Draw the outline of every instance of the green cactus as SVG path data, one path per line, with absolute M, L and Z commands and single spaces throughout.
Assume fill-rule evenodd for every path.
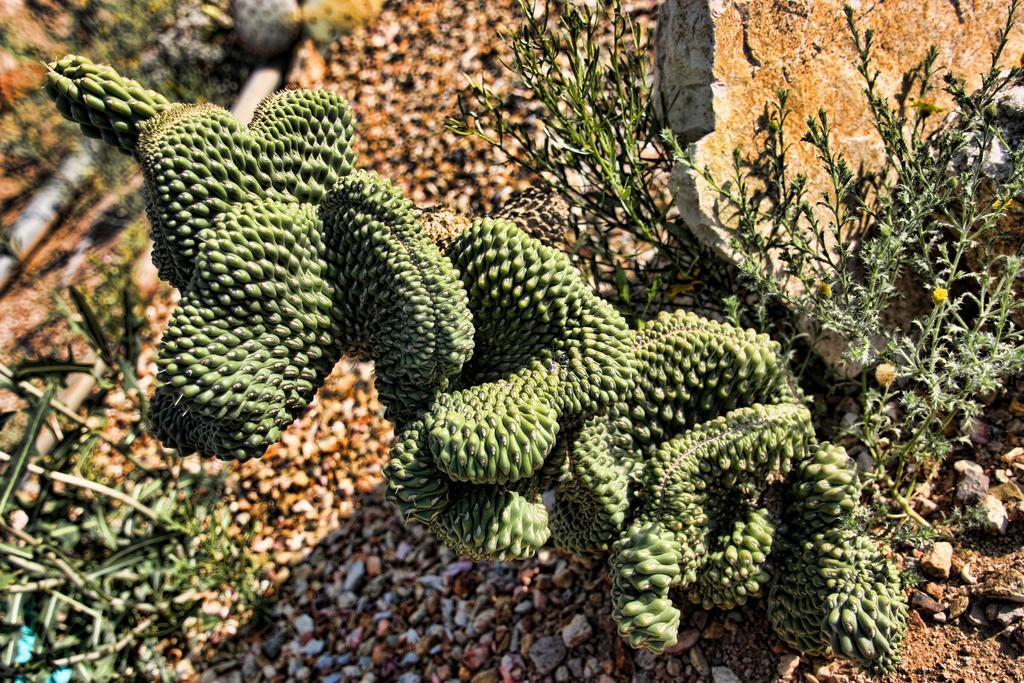
M 675 643 L 681 615 L 670 594 L 674 588 L 706 607 L 730 608 L 767 592 L 770 622 L 783 640 L 802 651 L 843 656 L 880 670 L 892 669 L 899 652 L 907 611 L 895 572 L 876 545 L 853 529 L 861 491 L 855 468 L 842 448 L 816 442 L 809 411 L 791 382 L 777 344 L 763 336 L 684 312 L 666 313 L 634 330 L 584 283 L 568 256 L 550 246 L 566 235 L 557 203 L 533 193 L 519 195 L 494 217 L 472 220 L 444 210 L 420 212 L 389 182 L 355 167 L 353 116 L 344 100 L 330 93 L 292 90 L 267 97 L 248 127 L 217 107 L 174 104 L 105 68 L 70 56 L 52 65 L 46 86 L 65 115 L 139 159 L 146 177 L 147 203 L 159 271 L 182 292 L 161 344 L 152 416 L 154 431 L 168 447 L 226 458 L 258 457 L 305 406 L 343 353 L 374 359 L 378 392 L 398 432 L 386 471 L 388 491 L 404 520 L 426 525 L 455 551 L 474 558 L 508 560 L 529 557 L 550 540 L 573 554 L 609 558 L 613 612 L 620 633 L 632 646 L 661 651 Z M 550 513 L 541 496 L 549 490 L 555 494 Z

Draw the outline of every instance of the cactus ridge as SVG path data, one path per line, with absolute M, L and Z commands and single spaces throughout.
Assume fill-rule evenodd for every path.
M 880 671 L 891 671 L 898 658 L 908 615 L 897 574 L 877 545 L 855 529 L 861 486 L 853 463 L 841 447 L 816 441 L 808 409 L 785 367 L 778 345 L 766 336 L 684 312 L 667 312 L 631 331 L 621 315 L 589 288 L 569 257 L 554 247 L 566 234 L 567 211 L 533 193 L 516 197 L 495 215 L 471 220 L 446 211 L 419 211 L 391 182 L 355 167 L 353 115 L 343 97 L 323 91 L 289 90 L 266 98 L 247 127 L 218 106 L 177 104 L 85 58 L 70 56 L 52 63 L 45 86 L 64 116 L 138 159 L 146 177 L 146 198 L 159 274 L 182 292 L 162 339 L 151 417 L 154 433 L 169 447 L 235 460 L 260 456 L 307 405 L 343 354 L 374 360 L 377 388 L 397 436 L 385 472 L 388 493 L 405 522 L 422 524 L 456 551 L 472 558 L 508 561 L 529 557 L 549 541 L 573 554 L 607 558 L 616 628 L 631 645 L 661 652 L 676 642 L 681 613 L 670 595 L 674 589 L 704 607 L 731 608 L 766 593 L 770 623 L 784 641 L 803 652 L 843 656 Z M 541 496 L 554 493 L 550 512 Z

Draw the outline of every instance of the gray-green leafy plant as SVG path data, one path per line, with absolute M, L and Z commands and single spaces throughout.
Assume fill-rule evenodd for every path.
M 768 112 L 763 158 L 745 159 L 736 154 L 734 177 L 715 178 L 676 146 L 675 157 L 701 173 L 735 214 L 737 230 L 733 245 L 746 279 L 766 302 L 781 301 L 813 323 L 816 337 L 826 332 L 843 343 L 845 359 L 863 368 L 863 417 L 853 430 L 878 464 L 877 475 L 906 514 L 926 524 L 907 504 L 918 483 L 933 476 L 956 440 L 963 440 L 983 407 L 982 400 L 1001 390 L 1007 378 L 1024 370 L 1024 305 L 1021 298 L 1021 213 L 1018 203 L 1024 189 L 1024 155 L 1015 126 L 1020 126 L 1019 94 L 1024 68 L 1000 66 L 1020 2 L 1013 0 L 980 88 L 968 93 L 964 80 L 946 72 L 939 90 L 938 50 L 931 49 L 919 67 L 906 76 L 903 96 L 894 103 L 878 90 L 878 72 L 872 60 L 873 32 L 858 30 L 852 8 L 846 12 L 866 96 L 885 155 L 884 168 L 870 175 L 854 169 L 836 148 L 827 111 L 807 119 L 807 132 L 801 142 L 812 146 L 831 184 L 820 198 L 807 193 L 805 177 L 788 169 L 785 122 L 789 112 L 785 91 Z M 904 325 L 892 322 L 891 309 L 907 307 L 907 300 L 921 302 Z M 937 102 L 944 94 L 956 110 L 940 122 Z M 777 265 L 775 274 L 763 267 L 768 261 Z M 857 227 L 861 239 L 845 239 Z
M 0 679 L 48 682 L 56 671 L 71 675 L 74 680 L 103 681 L 145 677 L 168 668 L 158 647 L 168 634 L 183 634 L 189 620 L 210 620 L 200 609 L 203 595 L 229 587 L 241 596 L 236 608 L 242 611 L 254 604 L 257 566 L 229 531 L 235 519 L 221 499 L 224 477 L 184 468 L 177 461 L 157 466 L 136 460 L 131 445 L 145 432 L 141 421 L 132 423 L 124 437 L 113 441 L 103 430 L 103 397 L 115 389 L 130 397 L 138 392 L 134 369 L 138 361 L 142 321 L 134 312 L 130 295 L 124 292 L 120 337 L 112 337 L 85 298 L 72 289 L 73 326 L 108 370 L 86 405 L 89 418 L 69 409 L 57 398 L 56 389 L 69 375 L 98 372 L 97 363 L 81 363 L 69 358 L 48 358 L 0 367 L 0 388 L 24 399 L 29 418 L 16 447 L 0 456 Z M 122 474 L 114 480 L 96 457 L 104 450 L 124 459 Z M 41 454 L 34 452 L 38 437 L 59 424 L 54 447 Z
M 499 215 L 450 225 L 448 230 L 424 231 L 419 214 L 392 184 L 354 167 L 352 117 L 344 100 L 332 94 L 295 89 L 267 97 L 248 128 L 217 107 L 168 104 L 107 68 L 71 56 L 52 64 L 47 88 L 69 117 L 138 158 L 146 177 L 147 201 L 160 273 L 183 292 L 160 347 L 160 385 L 150 411 L 157 434 L 171 447 L 226 458 L 258 457 L 311 398 L 334 363 L 346 352 L 375 359 L 378 390 L 399 433 L 387 472 L 389 493 L 406 520 L 423 523 L 452 548 L 470 557 L 509 560 L 532 556 L 548 539 L 578 555 L 608 555 L 618 630 L 634 646 L 660 651 L 675 643 L 680 613 L 668 593 L 680 587 L 697 603 L 728 607 L 767 592 L 772 623 L 780 637 L 803 650 L 841 655 L 885 671 L 895 666 L 907 618 L 897 575 L 875 544 L 850 530 L 861 492 L 856 470 L 842 448 L 816 443 L 808 411 L 780 358 L 778 345 L 765 336 L 682 312 L 666 313 L 632 331 L 618 312 L 589 288 L 568 257 Z M 557 499 L 551 514 L 540 498 L 550 489 Z

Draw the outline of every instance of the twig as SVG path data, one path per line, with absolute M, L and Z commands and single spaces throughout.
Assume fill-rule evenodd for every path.
M 57 482 L 92 491 L 119 501 L 127 505 L 156 522 L 161 522 L 160 516 L 156 511 L 122 492 L 99 483 L 83 478 L 57 471 L 44 468 L 34 464 L 29 464 L 27 468 L 30 472 Z M 0 461 L 9 461 L 12 457 L 4 451 L 0 451 Z
M 111 654 L 118 652 L 126 647 L 140 634 L 153 624 L 153 618 L 147 618 L 135 626 L 130 632 L 114 643 L 101 647 L 89 652 L 53 660 L 49 662 L 50 666 L 59 668 L 68 667 L 79 663 L 99 660 Z

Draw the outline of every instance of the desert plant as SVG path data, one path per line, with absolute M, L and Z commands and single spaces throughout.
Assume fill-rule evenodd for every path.
M 555 543 L 580 554 L 610 554 L 616 620 L 629 643 L 659 651 L 675 642 L 679 614 L 667 592 L 680 585 L 702 604 L 732 606 L 772 585 L 770 610 L 779 636 L 805 650 L 835 653 L 884 670 L 894 665 L 906 619 L 897 576 L 873 543 L 849 531 L 860 493 L 856 472 L 842 448 L 815 444 L 810 416 L 769 338 L 686 313 L 665 314 L 631 332 L 619 312 L 591 291 L 566 255 L 528 234 L 557 235 L 559 230 L 537 230 L 519 204 L 501 216 L 422 227 L 417 210 L 388 182 L 352 167 L 352 126 L 347 104 L 334 94 L 294 90 L 267 97 L 249 128 L 215 107 L 171 104 L 139 120 L 123 120 L 141 94 L 123 86 L 122 102 L 108 82 L 99 84 L 107 99 L 87 96 L 80 78 L 124 80 L 71 56 L 52 65 L 50 92 L 89 132 L 115 130 L 110 142 L 133 151 L 144 169 L 159 272 L 184 292 L 160 349 L 161 384 L 153 401 L 153 426 L 168 446 L 228 458 L 259 456 L 317 389 L 330 367 L 345 351 L 375 358 L 378 389 L 399 434 L 387 471 L 389 492 L 406 520 L 425 523 L 447 544 L 469 557 L 513 559 L 531 556 L 553 535 Z M 771 482 L 783 482 L 788 513 L 781 518 L 770 502 Z M 772 584 L 771 557 L 783 557 L 790 570 Z M 551 520 L 540 494 L 553 488 L 557 501 Z
M 913 519 L 925 523 L 907 504 L 918 481 L 931 477 L 956 438 L 963 439 L 982 408 L 982 399 L 1001 389 L 1006 378 L 1024 369 L 1024 304 L 1021 300 L 1019 216 L 1014 206 L 1024 187 L 1024 152 L 999 119 L 1016 111 L 1008 90 L 1021 84 L 1024 68 L 999 66 L 1020 2 L 1013 0 L 980 88 L 969 94 L 963 81 L 947 72 L 941 93 L 936 90 L 938 50 L 932 49 L 918 68 L 906 75 L 904 94 L 895 104 L 878 91 L 878 73 L 872 60 L 873 32 L 858 30 L 852 9 L 845 10 L 865 92 L 885 154 L 884 168 L 870 175 L 854 169 L 835 148 L 828 114 L 823 110 L 808 119 L 803 143 L 813 146 L 831 185 L 821 198 L 807 195 L 806 178 L 788 170 L 785 121 L 789 113 L 785 91 L 767 110 L 766 141 L 761 159 L 736 157 L 733 178 L 715 178 L 676 145 L 675 158 L 699 172 L 735 212 L 737 231 L 732 245 L 747 283 L 762 295 L 762 302 L 781 301 L 813 324 L 816 338 L 826 332 L 843 343 L 846 359 L 862 371 L 863 420 L 854 426 L 854 435 L 867 446 L 890 493 Z M 909 291 L 924 303 L 903 325 L 885 314 L 895 306 L 905 306 Z M 939 97 L 944 93 L 955 106 L 955 113 L 935 126 Z M 850 241 L 845 234 L 856 226 L 862 238 Z
M 114 370 L 99 383 L 100 391 L 89 400 L 86 416 L 70 410 L 56 398 L 55 389 L 69 374 L 95 372 L 95 363 L 80 363 L 71 358 L 45 358 L 0 368 L 0 388 L 22 397 L 31 416 L 14 453 L 0 453 L 3 468 L 0 477 L 0 567 L 0 589 L 4 627 L 0 632 L 0 674 L 5 680 L 46 681 L 68 678 L 100 681 L 138 677 L 166 668 L 158 646 L 168 633 L 183 633 L 189 619 L 207 619 L 200 610 L 203 593 L 229 585 L 240 593 L 239 610 L 253 604 L 257 567 L 233 534 L 227 533 L 233 518 L 221 500 L 224 473 L 217 475 L 171 463 L 138 462 L 130 447 L 144 432 L 143 421 L 136 421 L 121 440 L 112 441 L 102 428 L 103 396 L 116 389 L 128 396 L 138 395 L 134 372 L 138 358 L 141 321 L 134 313 L 131 296 L 124 295 L 120 338 L 111 338 L 84 297 L 73 291 L 75 325 L 96 356 Z M 43 454 L 33 452 L 38 437 L 46 428 L 56 431 L 56 447 Z M 119 461 L 116 480 L 103 463 Z
M 510 117 L 512 95 L 499 95 L 483 80 L 470 77 L 470 89 L 459 97 L 460 114 L 447 123 L 453 132 L 482 139 L 519 167 L 531 173 L 535 181 L 564 195 L 577 210 L 576 249 L 589 275 L 604 297 L 615 299 L 626 316 L 639 316 L 670 304 L 684 292 L 707 310 L 720 310 L 723 297 L 735 293 L 732 269 L 695 238 L 676 216 L 667 187 L 674 161 L 660 134 L 662 126 L 656 114 L 650 67 L 650 34 L 615 0 L 608 3 L 537 3 L 519 0 L 520 23 L 503 37 L 513 56 L 504 66 L 520 81 L 542 113 L 523 121 Z

